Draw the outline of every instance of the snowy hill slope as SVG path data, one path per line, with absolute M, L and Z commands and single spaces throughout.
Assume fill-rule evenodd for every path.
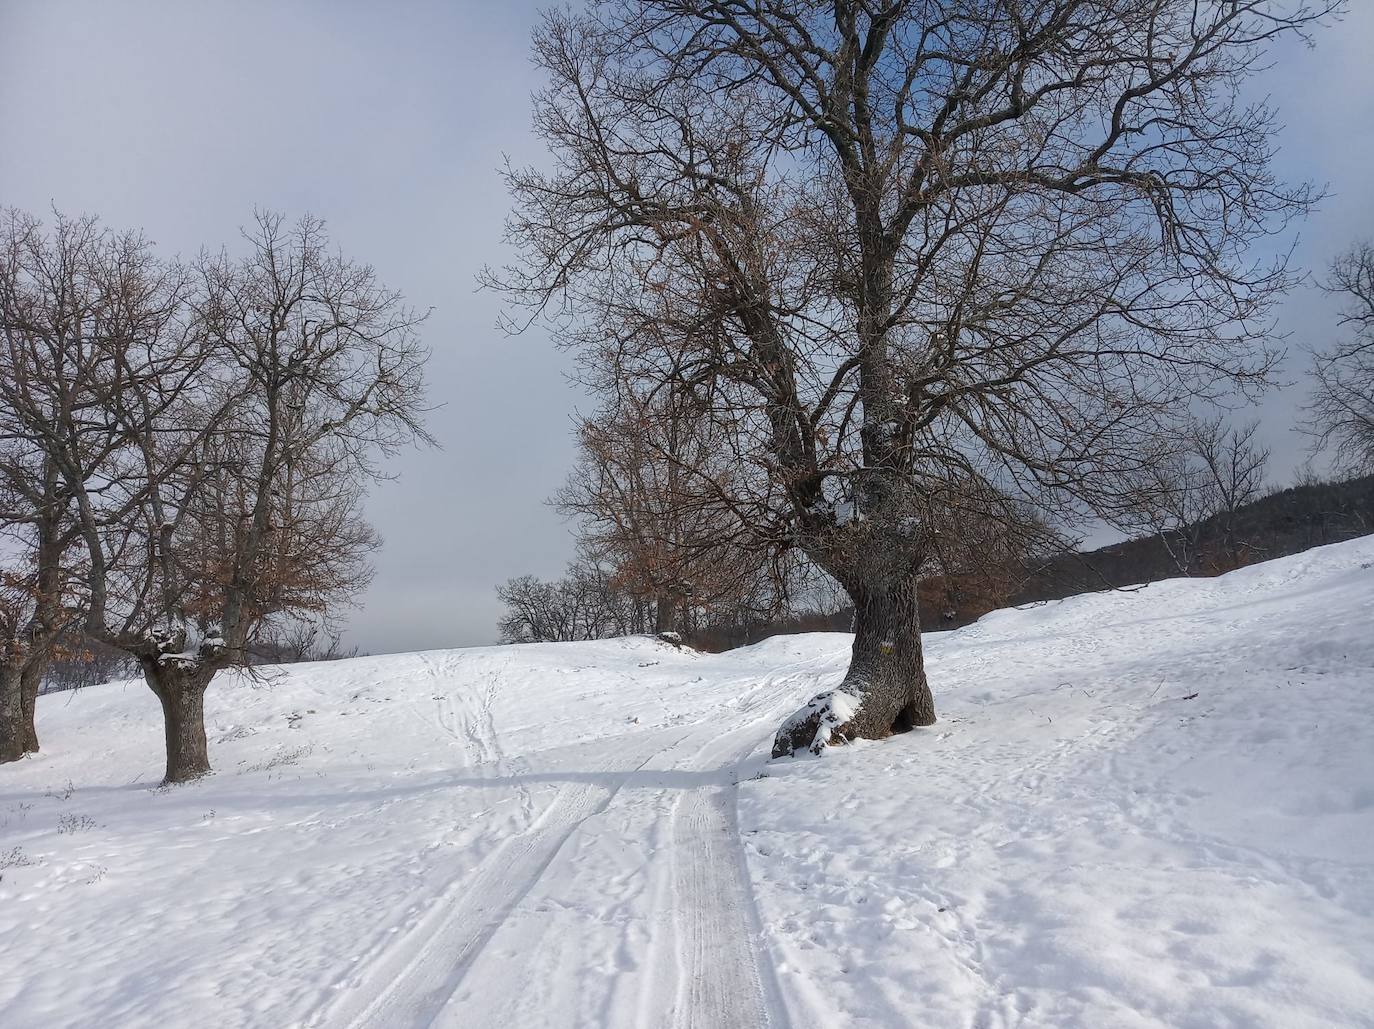
M 1288 1027 L 1374 1025 L 1374 541 L 1362 539 L 1207 580 L 1176 581 L 990 615 L 968 629 L 929 638 L 929 665 L 943 721 L 906 737 L 830 751 L 822 760 L 763 761 L 776 719 L 844 672 L 847 636 L 789 636 L 722 656 L 698 656 L 645 640 L 435 652 L 294 667 L 215 683 L 207 702 L 215 776 L 184 788 L 153 790 L 161 765 L 156 700 L 139 682 L 43 699 L 40 754 L 0 774 L 0 1026 L 585 1026 Z
M 1171 580 L 1131 593 L 1101 593 L 993 615 L 933 643 L 928 667 L 942 703 L 942 722 L 920 736 L 847 748 L 835 761 L 778 763 L 743 792 L 740 821 L 750 835 L 751 865 L 795 1024 L 970 1027 L 1346 1027 L 1374 1025 L 1374 539 L 1323 548 L 1209 580 Z

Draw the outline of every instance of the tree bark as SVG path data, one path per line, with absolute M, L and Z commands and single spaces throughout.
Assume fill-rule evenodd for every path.
M 40 748 L 36 728 L 36 701 L 47 664 L 46 658 L 39 660 L 31 660 L 24 668 L 20 677 L 20 693 L 24 753 L 37 753 Z
M 855 590 L 855 636 L 850 667 L 842 688 L 848 689 L 851 683 L 863 690 L 863 705 L 853 721 L 853 735 L 871 739 L 935 723 L 934 701 L 925 675 L 916 578 L 912 577 L 897 584 Z
M 25 736 L 23 723 L 21 677 L 23 665 L 7 660 L 0 667 L 0 764 L 20 760 L 25 754 Z
M 660 634 L 677 630 L 676 619 L 676 613 L 677 605 L 675 601 L 669 594 L 661 593 L 655 598 L 655 633 Z
M 140 658 L 145 680 L 161 703 L 164 717 L 166 752 L 166 768 L 163 785 L 192 781 L 211 772 L 204 718 L 204 694 L 216 670 L 213 666 L 175 662 L 160 663 L 156 658 Z
M 933 697 L 924 671 L 916 570 L 891 577 L 872 576 L 843 583 L 855 605 L 854 638 L 850 668 L 837 689 L 818 696 L 785 722 L 775 738 L 772 757 L 788 756 L 801 749 L 819 753 L 827 743 L 858 738 L 877 739 L 936 723 Z

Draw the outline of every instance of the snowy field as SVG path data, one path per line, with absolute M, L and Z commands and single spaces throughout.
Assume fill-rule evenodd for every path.
M 308 665 L 215 683 L 207 702 L 214 776 L 185 788 L 154 789 L 162 764 L 157 702 L 141 683 L 102 686 L 40 704 L 41 755 L 0 771 L 0 1027 L 161 1026 L 800 1027 L 1295 1028 L 1374 1026 L 1374 539 L 1333 546 L 1211 580 L 1180 580 L 998 614 L 927 642 L 941 723 L 901 738 L 833 750 L 820 759 L 764 760 L 776 720 L 844 672 L 847 636 L 788 636 L 723 656 L 698 656 L 645 640 L 448 651 Z

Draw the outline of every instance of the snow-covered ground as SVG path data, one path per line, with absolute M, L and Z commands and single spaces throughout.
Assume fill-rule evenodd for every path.
M 991 615 L 973 627 L 927 640 L 941 723 L 906 736 L 773 763 L 764 760 L 775 721 L 844 672 L 847 636 L 789 636 L 722 656 L 699 656 L 646 640 L 436 652 L 311 665 L 215 682 L 207 706 L 216 775 L 186 788 L 154 789 L 161 765 L 157 702 L 139 682 L 42 699 L 42 754 L 0 772 L 0 1027 L 139 1026 L 817 1027 L 1313 1027 L 1374 1025 L 1374 539 L 1333 546 L 1211 580 L 1177 581 Z

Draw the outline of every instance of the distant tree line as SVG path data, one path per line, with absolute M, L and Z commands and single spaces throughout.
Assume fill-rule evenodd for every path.
M 1147 535 L 1087 552 L 1061 555 L 1025 579 L 1012 594 L 1011 603 L 1056 599 L 1088 591 L 1125 586 L 1183 575 L 1212 576 L 1252 563 L 1298 553 L 1316 547 L 1374 533 L 1374 475 L 1329 482 L 1310 477 L 1289 488 L 1269 491 L 1233 511 L 1211 513 L 1173 534 Z
M 1294 486 L 1274 489 L 1262 477 L 1268 452 L 1253 446 L 1253 426 L 1220 430 L 1211 420 L 1203 440 L 1225 439 L 1229 467 L 1244 471 L 1245 489 L 1237 490 L 1191 474 L 1180 480 L 1192 495 L 1156 494 L 1141 513 L 1147 523 L 1143 534 L 1090 551 L 1075 551 L 1064 541 L 1045 536 L 1038 550 L 1026 547 L 1004 552 L 999 560 L 930 565 L 920 580 L 917 597 L 926 631 L 960 627 L 997 608 L 1181 576 L 1212 576 L 1247 565 L 1374 533 L 1374 475 L 1327 481 L 1306 470 Z M 551 582 L 523 575 L 496 591 L 507 610 L 499 626 L 503 641 L 513 642 L 585 640 L 657 632 L 653 602 L 620 589 L 606 569 L 593 568 L 585 558 L 571 564 L 565 577 Z M 711 652 L 750 644 L 781 633 L 852 630 L 854 612 L 840 590 L 817 583 L 772 610 L 692 607 L 679 625 L 690 644 Z

